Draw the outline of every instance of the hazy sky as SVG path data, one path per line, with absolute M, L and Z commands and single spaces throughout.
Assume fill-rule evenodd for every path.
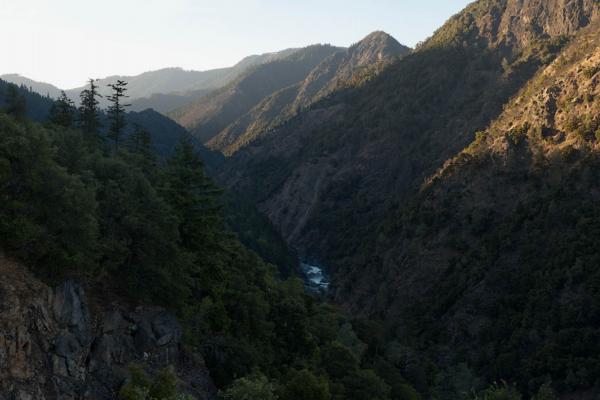
M 65 88 L 81 86 L 88 77 L 99 78 L 115 74 L 132 75 L 145 71 L 173 66 L 201 70 L 232 65 L 247 55 L 273 51 L 316 43 L 329 43 L 341 46 L 348 46 L 375 30 L 384 30 L 406 45 L 411 46 L 431 35 L 443 22 L 466 6 L 470 0 L 197 0 L 0 0 L 0 36 L 2 43 L 2 56 L 0 60 L 0 74 L 16 73 Z

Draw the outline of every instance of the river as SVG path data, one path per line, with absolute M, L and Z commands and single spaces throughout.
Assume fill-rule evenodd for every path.
M 301 269 L 304 277 L 305 285 L 306 289 L 310 292 L 315 293 L 323 293 L 327 291 L 329 287 L 330 283 L 328 278 L 322 268 L 319 266 L 306 263 L 301 263 Z

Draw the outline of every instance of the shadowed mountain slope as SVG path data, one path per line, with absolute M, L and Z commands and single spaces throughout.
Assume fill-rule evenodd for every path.
M 474 3 L 450 20 L 414 52 L 389 66 L 365 85 L 336 92 L 233 155 L 221 170 L 221 177 L 225 182 L 252 197 L 292 244 L 301 250 L 331 262 L 349 257 L 365 238 L 375 233 L 370 229 L 383 218 L 389 206 L 406 198 L 432 173 L 472 140 L 474 132 L 484 128 L 502 112 L 503 105 L 542 67 L 551 62 L 569 40 L 570 34 L 593 18 L 597 11 L 596 2 L 486 0 Z M 511 29 L 503 28 L 511 21 Z
M 376 236 L 366 242 L 358 257 L 340 273 L 338 298 L 356 310 L 374 314 L 384 313 L 393 331 L 416 342 L 431 344 L 431 354 L 446 348 L 449 364 L 462 359 L 491 379 L 509 379 L 522 382 L 524 392 L 538 384 L 550 379 L 561 392 L 579 392 L 582 398 L 595 398 L 591 391 L 600 373 L 600 350 L 597 340 L 600 336 L 600 278 L 597 266 L 600 261 L 595 243 L 600 239 L 600 183 L 597 172 L 600 167 L 600 22 L 596 20 L 582 31 L 556 60 L 540 72 L 507 104 L 503 113 L 469 145 L 426 181 L 418 194 L 386 217 Z
M 303 80 L 313 68 L 326 58 L 341 49 L 328 45 L 314 45 L 303 49 L 283 59 L 261 65 L 249 70 L 227 86 L 201 99 L 170 114 L 176 121 L 186 128 L 196 137 L 204 143 L 209 140 L 234 121 L 242 116 L 267 97 L 273 93 Z
M 382 32 L 374 32 L 358 43 L 343 51 L 336 52 L 315 67 L 304 80 L 277 92 L 266 98 L 246 114 L 231 124 L 206 144 L 211 148 L 230 155 L 255 140 L 267 131 L 279 125 L 310 105 L 336 91 L 346 87 L 359 85 L 372 78 L 394 59 L 407 54 L 411 50 L 400 44 L 392 37 Z

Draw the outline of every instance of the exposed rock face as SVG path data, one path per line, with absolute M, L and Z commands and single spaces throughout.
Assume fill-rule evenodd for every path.
M 526 46 L 538 38 L 562 35 L 570 35 L 576 33 L 582 26 L 586 26 L 593 17 L 598 12 L 597 7 L 598 2 L 594 0 L 509 0 L 507 4 L 505 11 L 499 22 L 498 30 L 500 39 L 508 43 L 517 43 L 521 46 Z
M 90 313 L 83 288 L 75 282 L 68 281 L 55 289 L 51 289 L 28 273 L 23 266 L 8 261 L 0 256 L 0 272 L 3 278 L 0 282 L 0 399 L 31 400 L 60 399 L 115 399 L 120 388 L 128 377 L 128 364 L 137 362 L 152 371 L 172 365 L 187 391 L 200 399 L 213 398 L 214 387 L 202 359 L 182 351 L 182 328 L 173 316 L 160 308 L 141 307 L 131 310 L 114 305 L 97 312 Z
M 598 15 L 598 0 L 480 0 L 470 5 L 462 12 L 451 18 L 442 30 L 450 28 L 452 35 L 457 34 L 462 39 L 471 40 L 475 39 L 487 46 L 498 47 L 509 49 L 525 48 L 540 39 L 546 39 L 551 37 L 572 35 L 585 26 Z M 437 43 L 449 37 L 435 37 L 433 43 Z

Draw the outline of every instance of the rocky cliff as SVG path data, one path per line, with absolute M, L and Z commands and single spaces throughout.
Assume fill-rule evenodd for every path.
M 128 365 L 135 363 L 152 372 L 171 365 L 179 378 L 182 390 L 200 399 L 212 399 L 215 390 L 202 358 L 182 349 L 182 328 L 174 316 L 160 308 L 146 307 L 131 308 L 117 304 L 99 304 L 87 298 L 84 289 L 74 281 L 68 281 L 55 288 L 51 288 L 38 280 L 21 265 L 10 261 L 0 255 L 0 273 L 3 278 L 0 282 L 0 399 L 13 400 L 80 399 L 116 399 L 119 390 L 129 377 Z

